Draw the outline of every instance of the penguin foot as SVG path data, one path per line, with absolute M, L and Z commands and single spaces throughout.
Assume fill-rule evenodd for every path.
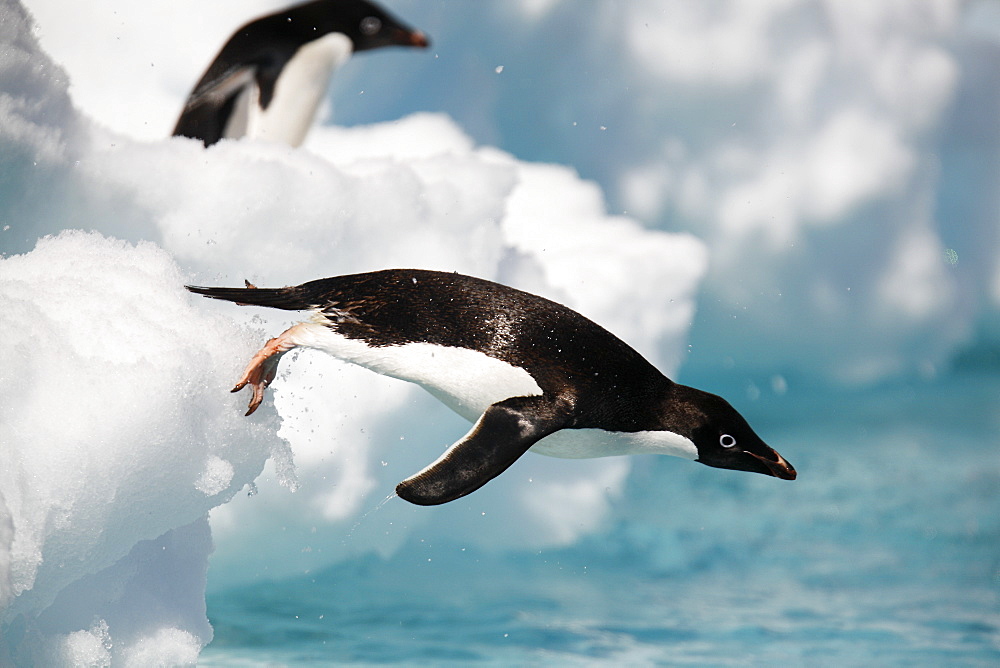
M 280 357 L 298 345 L 294 340 L 294 336 L 300 324 L 290 328 L 277 337 L 271 339 L 255 354 L 246 367 L 240 379 L 231 391 L 235 393 L 249 385 L 252 389 L 252 394 L 250 399 L 246 416 L 252 415 L 263 401 L 265 390 L 275 378 Z

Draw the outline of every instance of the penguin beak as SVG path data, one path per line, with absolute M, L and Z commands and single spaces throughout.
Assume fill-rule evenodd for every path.
M 399 29 L 394 32 L 393 39 L 394 43 L 403 46 L 409 46 L 425 48 L 429 46 L 430 42 L 427 36 L 420 31 L 408 31 Z
M 793 466 L 775 451 L 770 450 L 775 459 L 773 459 L 750 452 L 746 453 L 763 463 L 774 477 L 786 480 L 793 480 L 797 478 L 797 473 Z

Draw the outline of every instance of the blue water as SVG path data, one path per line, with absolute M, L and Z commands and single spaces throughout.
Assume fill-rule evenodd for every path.
M 203 666 L 249 666 L 347 664 L 463 665 L 467 664 L 921 666 L 1000 665 L 1000 378 L 995 375 L 958 373 L 937 382 L 850 393 L 798 390 L 737 403 L 767 440 L 800 470 L 795 482 L 711 469 L 666 457 L 641 458 L 606 530 L 566 549 L 488 555 L 465 547 L 460 535 L 450 544 L 427 544 L 418 538 L 388 561 L 370 555 L 306 577 L 246 587 L 212 595 L 207 603 L 216 638 L 201 655 Z

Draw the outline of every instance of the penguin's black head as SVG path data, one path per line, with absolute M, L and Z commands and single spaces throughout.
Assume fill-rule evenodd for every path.
M 754 472 L 794 481 L 797 475 L 793 466 L 760 439 L 747 422 L 727 401 L 719 396 L 684 386 L 677 385 L 676 401 L 682 421 L 687 423 L 687 430 L 698 451 L 697 461 L 712 467 Z
M 429 46 L 429 40 L 423 33 L 407 26 L 378 6 L 366 0 L 324 0 L 322 9 L 326 14 L 326 20 L 336 23 L 329 28 L 343 33 L 352 40 L 354 52 L 389 46 L 402 46 L 425 47 Z

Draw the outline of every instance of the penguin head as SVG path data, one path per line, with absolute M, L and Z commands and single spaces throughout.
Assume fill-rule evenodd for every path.
M 366 0 L 341 0 L 334 2 L 327 0 L 325 9 L 328 20 L 337 22 L 335 26 L 331 26 L 331 31 L 335 30 L 344 33 L 352 42 L 354 51 L 361 51 L 390 46 L 402 46 L 425 47 L 429 46 L 429 41 L 425 34 L 409 27 L 378 6 Z
M 765 443 L 753 430 L 744 418 L 722 397 L 678 384 L 679 403 L 684 407 L 679 413 L 691 440 L 695 444 L 698 454 L 696 461 L 712 467 L 760 473 L 787 480 L 794 480 L 797 474 L 793 466 Z

